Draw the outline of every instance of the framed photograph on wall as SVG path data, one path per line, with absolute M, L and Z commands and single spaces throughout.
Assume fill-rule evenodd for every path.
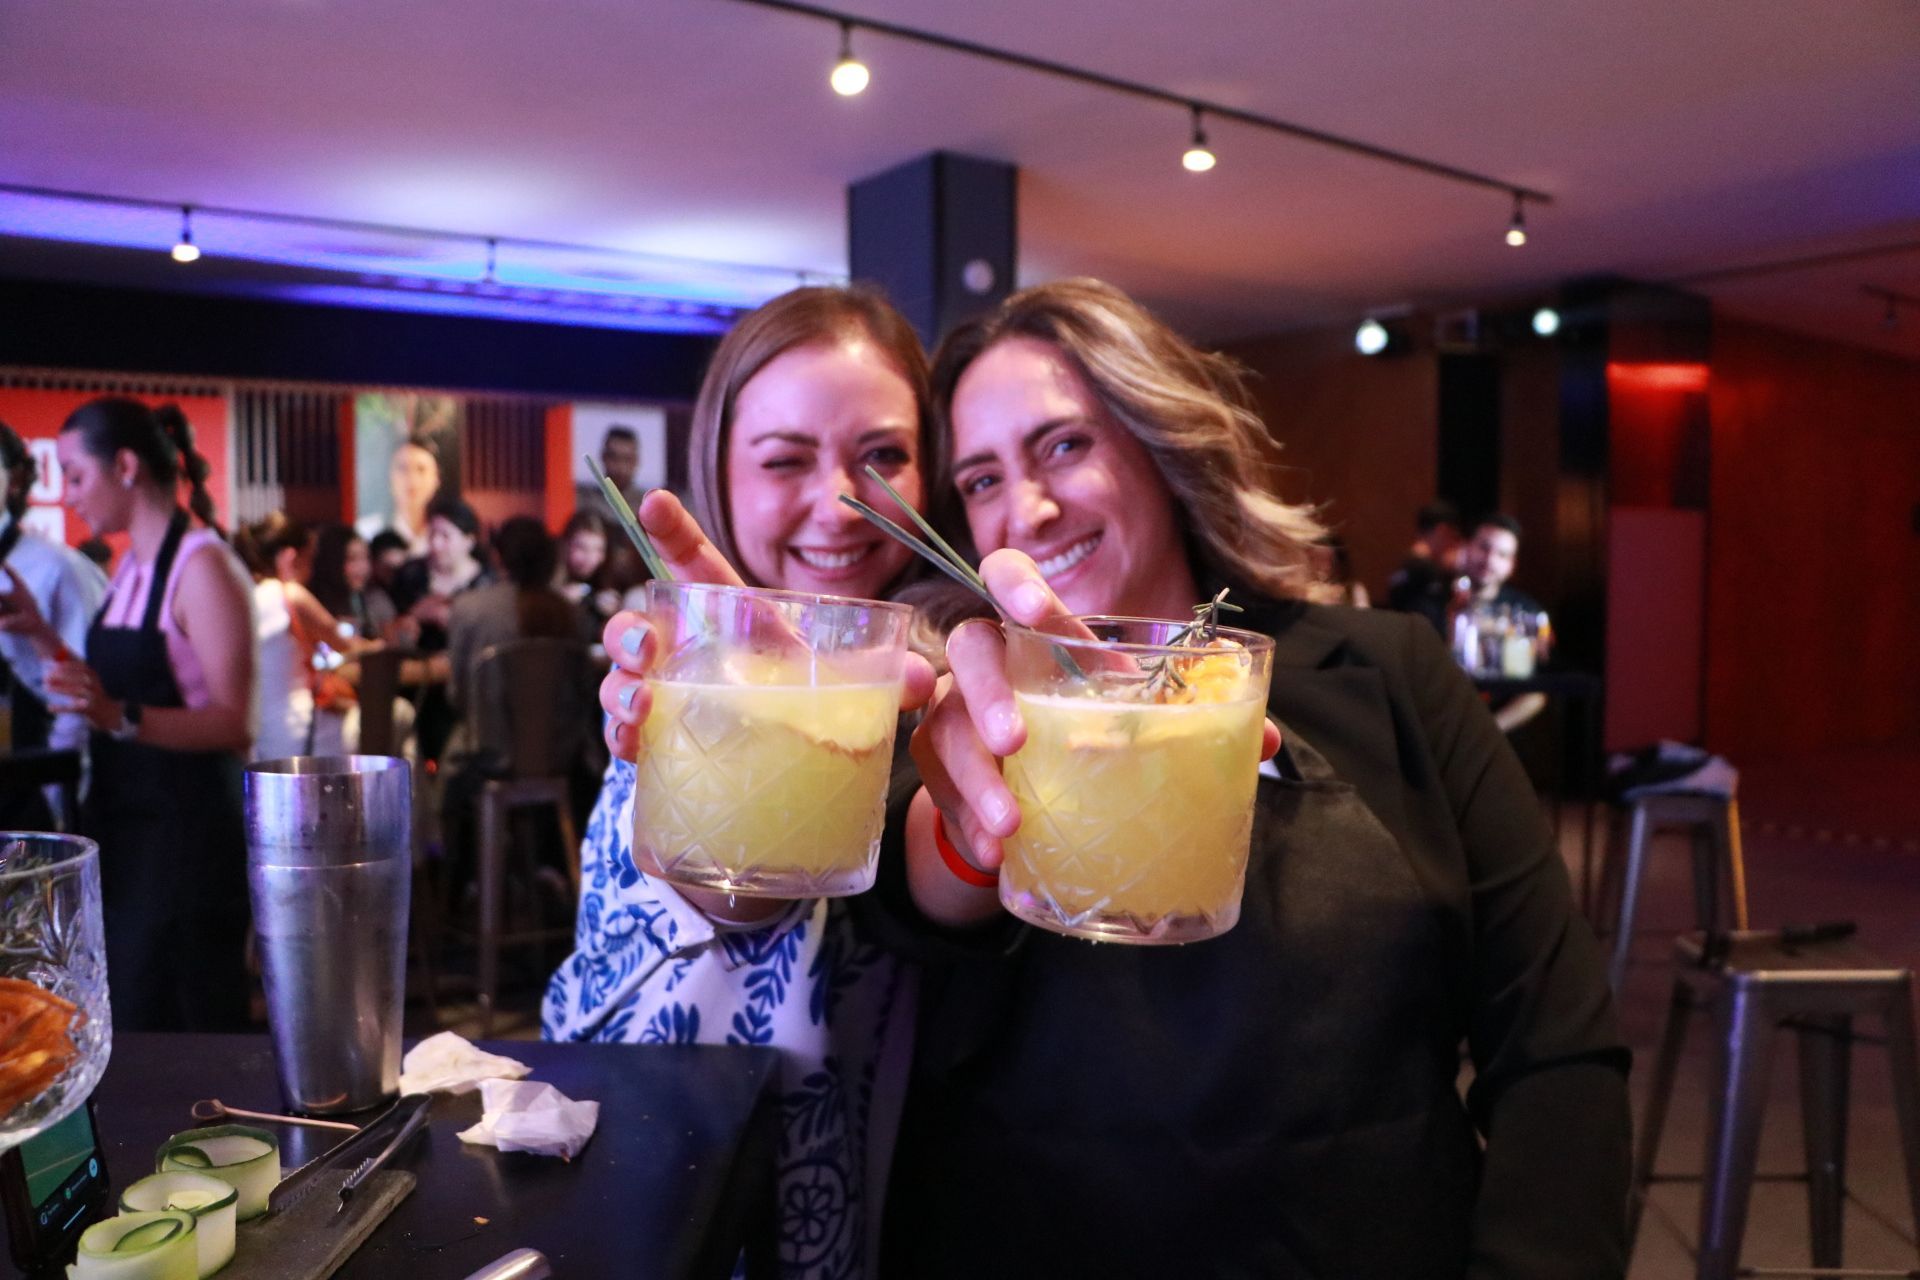
M 576 509 L 606 510 L 586 460 L 590 456 L 598 460 L 609 476 L 622 486 L 630 503 L 636 504 L 648 490 L 669 485 L 668 440 L 665 410 L 659 406 L 601 403 L 575 403 L 571 410 L 572 447 L 571 452 Z
M 379 392 L 361 394 L 354 397 L 355 529 L 368 538 L 389 527 L 406 538 L 414 555 L 425 554 L 425 508 L 437 493 L 460 495 L 460 434 L 464 409 L 459 399 L 453 396 Z

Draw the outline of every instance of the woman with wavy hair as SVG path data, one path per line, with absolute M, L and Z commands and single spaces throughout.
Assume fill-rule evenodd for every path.
M 996 889 L 1006 841 L 1026 820 L 999 767 L 1027 738 L 1010 686 L 1000 624 L 964 622 L 946 644 L 950 667 L 911 743 L 924 788 L 889 834 L 876 891 L 860 901 L 893 944 L 924 967 L 913 1068 L 887 1206 L 884 1273 L 925 1277 L 1031 1274 L 1590 1278 L 1622 1275 L 1628 1145 L 1625 1061 L 1594 937 L 1576 913 L 1554 839 L 1506 741 L 1428 626 L 1418 618 L 1305 603 L 1316 520 L 1267 490 L 1275 447 L 1226 360 L 1197 351 L 1115 288 L 1070 280 L 1025 290 L 947 340 L 935 362 L 934 393 L 954 448 L 951 476 L 986 583 L 1017 625 L 1095 613 L 1180 619 L 1224 587 L 1246 611 L 1232 621 L 1274 638 L 1274 668 L 1242 914 L 1229 934 L 1182 948 L 1102 946 L 1030 928 L 1003 910 Z M 1464 1043 L 1474 1081 L 1463 1099 L 1456 1089 Z
M 125 1030 L 237 1030 L 248 1026 L 244 943 L 249 919 L 240 774 L 254 735 L 254 642 L 249 575 L 215 523 L 206 460 L 196 451 L 190 426 L 178 408 L 103 397 L 82 405 L 65 421 L 57 442 L 67 505 L 98 535 L 124 533 L 129 541 L 81 657 L 71 654 L 45 626 L 35 629 L 36 644 L 57 661 L 47 688 L 90 723 L 91 781 L 82 816 L 82 831 L 99 842 L 114 1025 Z

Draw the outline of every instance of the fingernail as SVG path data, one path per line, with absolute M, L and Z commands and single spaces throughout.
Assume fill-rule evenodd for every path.
M 1047 606 L 1048 594 L 1046 589 L 1041 583 L 1028 581 L 1015 588 L 1011 594 L 1011 603 L 1017 613 L 1027 617 L 1035 616 Z
M 1005 826 L 1011 817 L 1013 810 L 1010 798 L 1001 794 L 994 794 L 983 798 L 981 806 L 983 816 L 991 829 L 997 831 Z
M 622 690 L 619 696 L 619 700 L 624 710 L 631 711 L 639 686 L 633 685 Z
M 987 717 L 991 732 L 1000 743 L 1007 743 L 1019 732 L 1020 720 L 1017 712 L 1012 706 L 1002 705 L 990 710 Z
M 621 640 L 621 647 L 629 656 L 638 656 L 644 640 L 644 629 L 637 627 L 629 627 L 623 633 Z

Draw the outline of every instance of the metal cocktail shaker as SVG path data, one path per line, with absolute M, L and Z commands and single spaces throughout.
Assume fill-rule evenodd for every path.
M 411 772 L 406 761 L 384 756 L 302 757 L 253 763 L 246 771 L 246 816 L 249 851 L 248 877 L 274 1051 L 285 1102 L 294 1111 L 319 1115 L 359 1111 L 394 1097 L 398 1088 L 411 875 Z

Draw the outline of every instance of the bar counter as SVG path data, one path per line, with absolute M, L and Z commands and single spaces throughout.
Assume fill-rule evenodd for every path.
M 414 1172 L 419 1185 L 335 1275 L 348 1279 L 459 1280 L 517 1247 L 545 1252 L 559 1276 L 727 1277 L 745 1248 L 751 1276 L 773 1274 L 778 1053 L 751 1047 L 590 1045 L 487 1041 L 483 1047 L 528 1063 L 535 1078 L 573 1098 L 601 1103 L 598 1128 L 582 1154 L 571 1162 L 462 1144 L 455 1134 L 480 1119 L 479 1094 L 435 1095 L 430 1126 L 390 1166 Z M 189 1110 L 201 1098 L 261 1112 L 281 1110 L 268 1037 L 117 1033 L 108 1070 L 95 1096 L 101 1141 L 117 1199 L 118 1191 L 153 1168 L 154 1152 L 169 1135 L 197 1125 Z M 279 1127 L 285 1173 L 348 1135 L 329 1130 Z

